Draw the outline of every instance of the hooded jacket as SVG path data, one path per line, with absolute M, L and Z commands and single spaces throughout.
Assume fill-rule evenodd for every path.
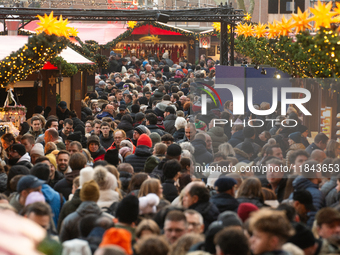
M 162 183 L 163 191 L 163 197 L 171 203 L 178 195 L 178 191 L 174 184 L 174 180 L 166 180 L 164 181 L 166 182 Z
M 236 156 L 237 160 L 240 162 L 250 163 L 250 162 L 248 154 L 240 149 L 236 148 L 234 148 L 234 149 Z
M 31 163 L 31 158 L 28 153 L 25 153 L 17 162 L 15 165 L 21 165 L 25 166 L 29 169 L 30 169 L 34 166 Z
M 244 203 L 251 203 L 255 205 L 259 208 L 262 208 L 264 206 L 264 202 L 259 198 L 257 197 L 239 197 L 238 199 L 237 197 L 237 202 L 238 200 L 239 204 Z
M 132 165 L 134 169 L 135 174 L 144 170 L 144 166 L 146 161 L 152 154 L 149 147 L 145 145 L 141 145 L 136 147 L 135 152 L 134 154 L 130 155 L 125 158 L 125 163 L 128 163 Z
M 96 202 L 90 201 L 85 201 L 80 204 L 80 205 L 76 211 L 67 216 L 64 220 L 62 224 L 61 229 L 59 236 L 61 242 L 81 237 L 78 229 L 80 220 L 89 214 L 95 214 L 99 216 L 103 215 L 101 210 L 98 206 Z
M 210 198 L 210 202 L 214 204 L 218 209 L 220 213 L 221 213 L 225 211 L 232 211 L 237 212 L 238 206 L 239 206 L 239 202 L 232 196 L 230 194 L 224 193 L 219 193 L 214 195 Z
M 96 118 L 101 120 L 102 118 L 107 117 L 112 118 L 110 119 L 114 120 L 114 117 L 108 112 L 103 112 L 98 114 L 97 113 Z
M 64 178 L 57 183 L 54 187 L 54 190 L 60 193 L 64 196 L 65 199 L 68 199 L 69 196 L 72 192 L 73 179 L 80 175 L 79 174 L 80 170 L 73 170 L 72 172 L 68 173 L 65 174 L 65 178 Z
M 63 206 L 59 215 L 57 231 L 60 232 L 62 222 L 68 215 L 76 211 L 79 206 L 82 202 L 80 199 L 80 189 L 77 189 L 74 194 L 71 200 L 66 202 Z
M 206 149 L 206 143 L 204 140 L 196 139 L 197 140 L 193 140 L 191 143 L 195 149 L 194 156 L 196 160 L 196 162 L 202 165 L 204 164 L 206 165 L 212 162 L 213 162 L 213 157 L 211 153 Z
M 254 160 L 257 156 L 260 151 L 261 151 L 261 147 L 257 144 L 254 141 L 254 140 L 247 138 L 245 138 L 244 141 L 245 142 L 247 141 L 251 143 L 253 147 L 254 151 L 254 153 L 252 157 L 251 156 L 250 160 Z M 242 148 L 243 143 L 244 142 L 240 143 L 235 147 L 241 150 Z
M 240 130 L 238 131 L 233 134 L 228 142 L 229 143 L 234 147 L 235 147 L 240 143 L 244 141 L 243 130 Z
M 165 131 L 171 134 L 174 134 L 176 132 L 175 123 L 177 116 L 175 114 L 171 114 L 167 116 L 166 116 L 163 121 L 164 127 L 165 127 Z
M 219 126 L 216 126 L 209 129 L 210 130 L 206 133 L 211 137 L 212 141 L 213 152 L 215 152 L 215 154 L 218 150 L 218 147 L 219 145 L 228 141 L 228 137 L 225 135 L 224 130 L 223 128 Z
M 60 194 L 53 189 L 47 184 L 43 184 L 42 187 L 42 192 L 45 198 L 47 204 L 48 203 L 49 204 L 52 210 L 53 220 L 56 227 L 58 223 L 58 221 L 59 215 L 63 204 L 65 203 L 65 199 L 64 198 L 60 196 Z M 62 198 L 62 202 L 61 200 Z
M 208 201 L 209 202 L 203 202 L 199 203 L 199 202 L 194 204 L 189 207 L 189 209 L 192 209 L 198 212 L 203 216 L 204 222 L 204 227 L 205 227 L 204 231 L 206 231 L 209 226 L 212 222 L 217 220 L 218 216 L 220 213 L 217 207 L 212 203 Z
M 110 146 L 111 146 L 114 141 L 113 134 L 113 133 L 111 130 L 108 137 L 104 137 L 103 134 L 100 134 L 99 138 L 100 140 L 100 145 L 102 145 L 106 151 Z
M 313 183 L 308 179 L 302 176 L 298 176 L 293 182 L 292 184 L 295 191 L 300 190 L 306 190 L 310 192 L 312 196 L 313 200 L 313 204 L 316 210 L 315 212 L 308 212 L 307 215 L 309 218 L 307 222 L 307 225 L 311 227 L 313 226 L 314 219 L 317 211 L 324 207 L 325 203 L 324 195 L 322 193 L 319 189 L 318 185 Z M 292 199 L 293 195 L 292 193 L 289 198 Z

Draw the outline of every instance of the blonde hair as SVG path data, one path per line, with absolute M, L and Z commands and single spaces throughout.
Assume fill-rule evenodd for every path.
M 144 181 L 141 186 L 139 192 L 138 197 L 142 197 L 148 195 L 149 193 L 153 193 L 158 195 L 159 193 L 160 188 L 159 188 L 161 184 L 159 180 L 154 178 L 152 178 Z

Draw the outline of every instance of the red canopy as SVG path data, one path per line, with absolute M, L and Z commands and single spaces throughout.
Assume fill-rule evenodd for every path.
M 132 34 L 137 35 L 149 34 L 158 35 L 181 35 L 180 33 L 176 32 L 174 32 L 160 28 L 152 26 L 152 25 L 147 24 L 145 25 L 134 29 L 134 30 L 132 33 Z

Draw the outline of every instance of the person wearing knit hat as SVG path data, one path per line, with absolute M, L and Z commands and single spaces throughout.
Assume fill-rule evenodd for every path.
M 242 220 L 244 222 L 249 218 L 251 213 L 260 209 L 255 205 L 251 203 L 241 203 L 238 208 L 237 213 L 238 215 Z
M 93 134 L 87 138 L 87 146 L 92 158 L 93 158 L 94 162 L 98 161 L 99 160 L 103 160 L 106 152 L 104 148 L 100 143 L 100 140 L 98 136 Z
M 105 232 L 103 236 L 102 241 L 98 247 L 102 248 L 109 245 L 116 245 L 124 249 L 125 253 L 131 255 L 129 254 L 133 254 L 132 246 L 131 244 L 132 240 L 132 236 L 130 232 L 128 230 L 117 228 L 110 228 Z
M 291 162 L 290 161 L 290 157 L 294 152 L 295 151 L 300 150 L 304 150 L 307 148 L 303 145 L 302 140 L 301 133 L 299 132 L 296 132 L 289 134 L 288 138 L 289 148 L 286 153 L 287 164 L 288 166 L 292 165 L 290 164 L 295 162 Z
M 134 147 L 132 143 L 133 142 L 131 142 L 128 140 L 123 140 L 122 142 L 121 140 L 120 148 L 127 147 L 128 147 L 132 150 L 130 151 L 133 151 Z
M 299 132 L 295 132 L 288 135 L 288 141 L 289 145 L 292 145 L 294 143 L 301 143 L 301 133 Z
M 226 211 L 220 214 L 219 215 L 217 220 L 222 222 L 223 227 L 238 226 L 242 227 L 243 225 L 241 218 L 240 218 L 236 212 L 228 211 Z
M 31 192 L 27 197 L 25 202 L 25 206 L 32 204 L 36 202 L 44 202 L 45 204 L 45 199 L 44 195 L 37 191 L 33 192 Z
M 30 169 L 32 168 L 31 159 L 27 152 L 26 151 L 25 146 L 21 144 L 12 144 L 8 149 L 8 164 L 11 166 L 18 164 L 16 165 L 23 165 Z
M 135 174 L 144 170 L 144 166 L 147 159 L 149 157 L 152 155 L 150 148 L 152 147 L 152 141 L 148 135 L 146 134 L 142 134 L 139 138 L 137 142 L 137 146 L 134 154 L 130 155 L 125 158 L 125 163 L 129 163 L 133 166 L 134 170 Z
M 137 143 L 137 142 L 139 138 L 142 134 L 149 134 L 147 135 L 151 134 L 148 132 L 150 132 L 146 126 L 142 125 L 138 125 L 138 126 L 134 128 L 133 139 L 133 143 L 136 147 Z
M 30 152 L 31 160 L 32 164 L 34 165 L 37 158 L 45 155 L 44 152 L 44 148 L 42 144 L 40 143 L 36 143 L 32 148 Z
M 222 178 L 217 179 L 214 185 L 215 188 L 218 194 L 214 194 L 211 198 L 211 202 L 216 205 L 220 212 L 221 213 L 225 211 L 232 211 L 237 212 L 237 209 L 239 204 L 237 200 L 235 198 L 235 186 L 237 185 L 237 181 L 235 179 L 226 177 L 222 177 Z
M 122 161 L 119 156 L 120 156 L 119 151 L 116 147 L 115 149 L 111 149 L 106 151 L 104 158 L 105 161 L 107 161 L 107 163 L 117 167 L 118 166 L 121 161 L 122 163 Z
M 81 169 L 79 173 L 79 189 L 81 189 L 84 183 L 93 180 L 94 172 L 93 168 L 91 167 L 86 167 L 82 169 Z
M 152 141 L 152 146 L 153 148 L 155 144 L 161 142 L 161 136 L 157 133 L 153 132 L 155 133 L 151 133 L 150 136 L 150 137 Z
M 86 182 L 82 185 L 80 192 L 80 198 L 82 202 L 76 211 L 68 215 L 63 221 L 59 235 L 60 241 L 62 242 L 76 238 L 80 238 L 80 234 L 78 226 L 81 219 L 90 214 L 94 214 L 99 217 L 103 215 L 102 211 L 97 204 L 100 194 L 99 191 L 99 187 L 97 183 L 93 180 Z
M 123 157 L 124 160 L 125 158 L 126 157 L 132 154 L 132 151 L 130 147 L 123 147 L 119 150 L 119 154 Z
M 118 219 L 118 223 L 114 224 L 116 228 L 122 228 L 128 230 L 132 235 L 132 239 L 135 240 L 135 228 L 133 227 L 133 223 L 137 221 L 139 214 L 139 200 L 136 196 L 132 195 L 129 195 L 124 198 L 121 201 L 118 205 L 116 212 L 116 218 Z
M 206 123 L 200 120 L 196 120 L 195 123 L 195 124 L 196 129 L 203 130 L 201 131 L 206 131 L 207 127 Z

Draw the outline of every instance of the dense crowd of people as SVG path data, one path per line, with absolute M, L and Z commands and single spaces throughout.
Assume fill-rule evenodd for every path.
M 232 255 L 340 254 L 340 212 L 339 143 L 320 132 L 312 141 L 308 129 L 299 118 L 300 112 L 290 105 L 284 117 L 278 108 L 271 116 L 256 116 L 252 113 L 237 117 L 233 113 L 233 101 L 228 101 L 219 108 L 211 100 L 207 100 L 207 114 L 201 114 L 201 94 L 205 85 L 214 86 L 216 62 L 202 55 L 198 65 L 189 64 L 184 58 L 176 65 L 164 54 L 161 60 L 139 60 L 134 57 L 127 59 L 111 51 L 108 69 L 95 77 L 95 92 L 88 93 L 82 101 L 81 113 L 69 110 L 65 101 L 59 102 L 55 115 L 48 115 L 41 106 L 35 107 L 33 117 L 21 124 L 19 136 L 7 132 L 1 136 L 0 159 L 0 254 L 30 254 L 161 255 L 207 254 Z M 258 122 L 267 118 L 276 119 L 273 124 L 259 127 Z M 263 101 L 256 109 L 267 110 L 271 105 Z M 233 125 L 217 123 L 220 119 L 233 121 Z M 298 124 L 287 125 L 293 121 Z

